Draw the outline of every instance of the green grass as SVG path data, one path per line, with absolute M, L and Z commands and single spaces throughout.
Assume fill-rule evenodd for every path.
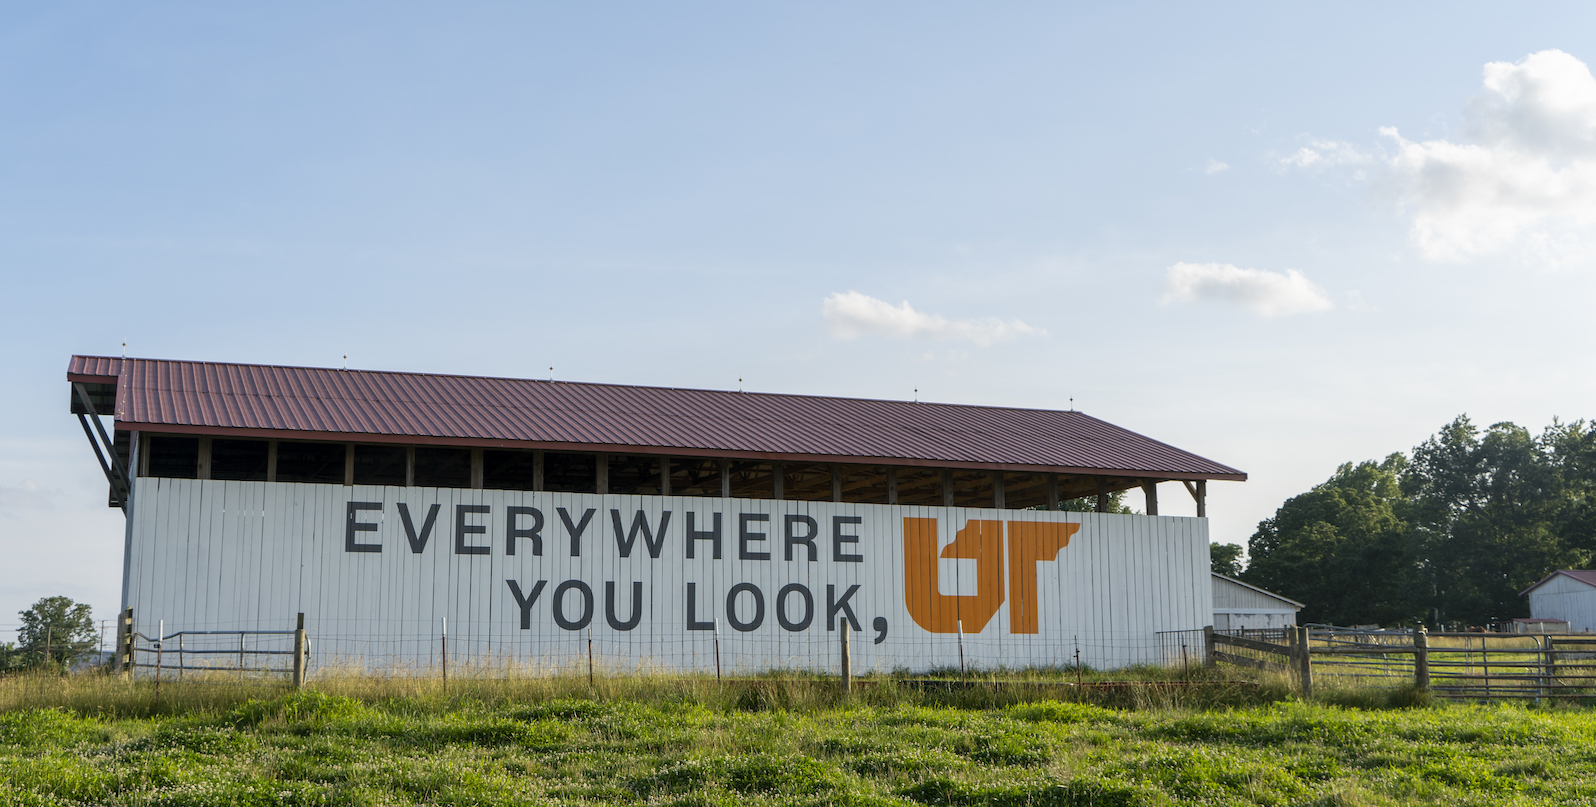
M 1038 672 L 1005 677 L 1030 680 L 928 690 L 885 679 L 845 697 L 832 681 L 783 674 L 719 685 L 711 678 L 601 678 L 590 691 L 586 677 L 454 681 L 446 694 L 436 680 L 337 677 L 294 695 L 223 684 L 164 685 L 159 704 L 150 686 L 107 677 L 0 679 L 0 803 L 28 805 L 277 805 L 501 804 L 822 805 L 1407 805 L 1589 804 L 1596 800 L 1596 712 L 1578 708 L 1423 704 L 1413 692 L 1330 691 L 1326 702 L 1298 703 L 1280 681 L 1163 686 L 1152 671 L 1138 671 L 1146 686 L 1085 692 L 1054 686 L 1061 677 Z

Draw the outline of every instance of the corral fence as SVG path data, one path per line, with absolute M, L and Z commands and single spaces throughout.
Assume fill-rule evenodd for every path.
M 310 644 L 304 625 L 304 614 L 299 614 L 296 628 L 280 630 L 182 630 L 167 634 L 162 623 L 153 637 L 134 630 L 132 610 L 128 609 L 119 617 L 116 665 L 122 671 L 152 676 L 158 688 L 163 679 L 170 682 L 280 682 L 277 676 L 285 677 L 294 687 L 302 686 L 308 671 Z
M 1407 682 L 1440 698 L 1467 700 L 1522 699 L 1596 699 L 1596 635 L 1538 634 L 1362 629 L 1314 625 L 1265 631 L 1205 632 L 1205 656 L 1209 663 L 1227 663 L 1251 668 L 1290 673 L 1304 693 L 1311 695 L 1316 680 L 1328 684 L 1373 684 Z

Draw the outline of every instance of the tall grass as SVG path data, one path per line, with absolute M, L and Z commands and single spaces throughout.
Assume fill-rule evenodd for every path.
M 1143 667 L 1110 672 L 1047 669 L 993 670 L 964 674 L 949 670 L 930 675 L 871 675 L 855 679 L 853 690 L 844 693 L 838 679 L 806 672 L 782 671 L 718 680 L 714 675 L 654 673 L 596 674 L 480 668 L 450 676 L 375 673 L 354 668 L 324 669 L 307 683 L 306 690 L 372 704 L 405 700 L 439 705 L 533 703 L 570 699 L 648 704 L 693 703 L 714 710 L 821 710 L 853 705 L 881 707 L 928 706 L 981 709 L 1052 700 L 1134 709 L 1235 707 L 1281 701 L 1293 697 L 1288 678 L 1257 674 L 1246 680 L 1212 669 Z M 29 708 L 61 708 L 84 716 L 143 717 L 226 711 L 250 700 L 274 697 L 290 689 L 282 676 L 239 678 L 231 673 L 189 673 L 181 681 L 163 680 L 158 686 L 151 675 L 25 673 L 0 678 L 0 712 Z

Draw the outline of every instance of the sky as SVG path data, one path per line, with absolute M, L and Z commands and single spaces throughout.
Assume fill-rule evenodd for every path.
M 1596 415 L 1588 310 L 1596 282 L 1596 8 L 1585 4 L 1292 4 L 830 3 L 77 3 L 0 6 L 0 449 L 0 629 L 41 596 L 67 595 L 113 617 L 120 589 L 122 519 L 69 405 L 64 370 L 75 352 L 205 360 L 405 370 L 694 387 L 1080 410 L 1248 472 L 1249 480 L 1209 485 L 1211 539 L 1242 544 L 1283 501 L 1330 477 L 1338 465 L 1409 450 L 1458 415 L 1531 427 Z M 1163 514 L 1192 514 L 1192 501 L 1177 484 L 1160 486 Z

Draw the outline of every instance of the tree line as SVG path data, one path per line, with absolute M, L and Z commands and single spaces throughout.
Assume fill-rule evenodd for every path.
M 1407 454 L 1395 453 L 1382 460 L 1343 464 L 1327 481 L 1285 502 L 1248 540 L 1246 568 L 1241 567 L 1239 545 L 1214 546 L 1214 569 L 1304 603 L 1298 623 L 1470 626 L 1528 616 L 1528 602 L 1519 593 L 1555 570 L 1589 568 L 1596 550 L 1596 424 L 1554 422 L 1537 436 L 1512 423 L 1499 423 L 1482 430 L 1462 415 Z

